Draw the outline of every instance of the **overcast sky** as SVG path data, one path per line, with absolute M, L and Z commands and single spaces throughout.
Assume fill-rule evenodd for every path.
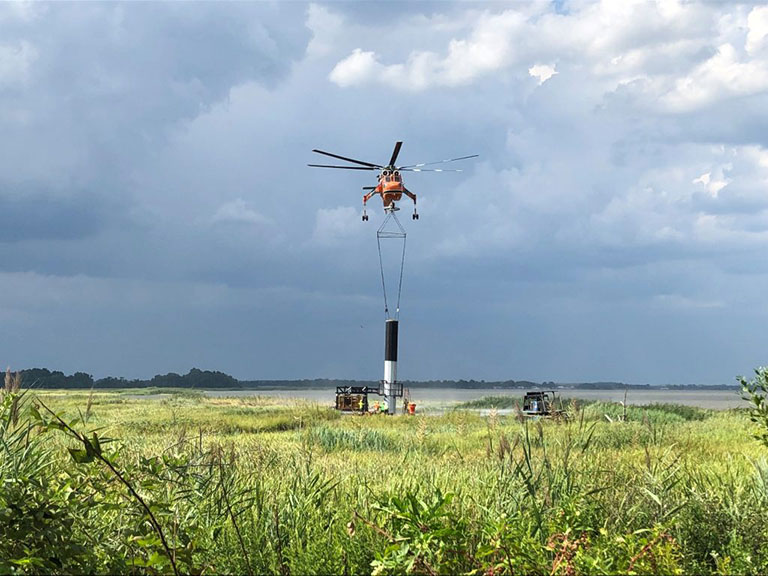
M 473 154 L 481 157 L 460 163 L 461 173 L 408 173 L 405 184 L 419 196 L 420 221 L 412 222 L 408 203 L 400 214 L 409 236 L 401 308 L 400 375 L 403 379 L 519 379 L 573 381 L 618 380 L 633 383 L 730 383 L 768 360 L 768 5 L 664 0 L 564 2 L 477 3 L 1 3 L 0 16 L 0 361 L 16 369 L 36 366 L 134 378 L 198 368 L 221 370 L 243 379 L 345 378 L 378 379 L 382 376 L 384 317 L 375 232 L 383 217 L 380 204 L 371 203 L 369 222 L 361 222 L 361 186 L 376 184 L 372 172 L 310 169 L 316 147 L 376 163 L 386 163 L 396 140 L 404 140 L 400 161 L 407 164 Z

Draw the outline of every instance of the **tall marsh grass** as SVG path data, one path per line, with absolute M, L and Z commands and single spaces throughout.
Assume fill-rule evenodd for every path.
M 148 400 L 94 392 L 87 418 L 81 413 L 88 397 L 44 392 L 23 399 L 14 423 L 10 407 L 18 392 L 5 393 L 0 410 L 0 573 L 91 573 L 390 574 L 644 574 L 768 572 L 768 467 L 765 448 L 750 437 L 752 424 L 742 411 L 718 413 L 665 405 L 628 409 L 625 423 L 605 420 L 606 404 L 577 405 L 568 421 L 520 421 L 513 415 L 454 412 L 432 417 L 343 416 L 314 404 L 176 396 L 165 400 Z M 61 420 L 44 411 L 48 405 Z

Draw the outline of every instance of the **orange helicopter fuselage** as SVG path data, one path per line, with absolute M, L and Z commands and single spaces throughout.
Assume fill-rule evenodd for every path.
M 380 194 L 385 207 L 389 206 L 394 202 L 400 201 L 404 190 L 404 186 L 402 180 L 402 176 L 399 174 L 389 174 L 385 176 L 383 174 L 379 176 L 379 183 L 375 190 L 376 193 Z

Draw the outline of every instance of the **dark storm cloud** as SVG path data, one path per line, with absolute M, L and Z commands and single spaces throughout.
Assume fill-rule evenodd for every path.
M 225 10 L 215 3 L 197 3 L 193 6 L 171 3 L 122 3 L 70 5 L 58 3 L 35 5 L 28 18 L 13 18 L 13 8 L 4 8 L 10 15 L 0 21 L 4 42 L 24 41 L 32 44 L 37 55 L 30 76 L 30 84 L 57 86 L 58 90 L 50 96 L 66 100 L 73 95 L 84 99 L 93 98 L 96 104 L 121 106 L 123 101 L 114 102 L 112 97 L 122 95 L 137 108 L 145 107 L 147 112 L 174 112 L 170 115 L 161 114 L 164 121 L 199 111 L 188 105 L 179 109 L 173 106 L 195 95 L 198 104 L 207 104 L 225 95 L 230 87 L 248 79 L 272 84 L 286 74 L 292 60 L 302 55 L 309 33 L 302 24 L 304 6 L 292 4 L 233 4 Z M 186 84 L 190 94 L 181 90 Z
M 237 4 L 223 9 L 217 4 L 126 3 L 92 4 L 36 4 L 25 7 L 8 5 L 0 7 L 0 46 L 9 60 L 7 81 L 0 76 L 0 133 L 0 199 L 6 215 L 19 219 L 21 230 L 3 233 L 6 240 L 73 238 L 99 231 L 118 236 L 141 222 L 143 210 L 137 203 L 137 183 L 153 176 L 146 173 L 147 163 L 159 153 L 169 133 L 181 121 L 193 118 L 226 97 L 231 87 L 251 81 L 273 89 L 287 74 L 293 61 L 302 55 L 310 33 L 303 25 L 304 6 L 292 4 Z M 57 189 L 52 198 L 33 192 L 17 193 L 18 188 L 32 190 Z M 104 270 L 103 263 L 92 261 L 88 271 Z M 52 245 L 46 252 L 58 250 Z
M 381 205 L 370 205 L 371 222 L 360 222 L 360 187 L 373 183 L 372 174 L 307 168 L 314 147 L 377 162 L 387 159 L 395 140 L 405 140 L 401 160 L 407 164 L 479 152 L 481 158 L 462 164 L 465 173 L 408 174 L 407 186 L 419 195 L 421 221 L 404 220 L 409 233 L 403 297 L 402 369 L 408 378 L 512 378 L 719 381 L 750 368 L 763 349 L 756 335 L 764 321 L 765 251 L 768 219 L 761 55 L 745 52 L 748 6 L 687 3 L 298 3 L 3 4 L 0 11 L 0 207 L 8 219 L 30 223 L 26 233 L 4 231 L 0 245 L 0 322 L 9 329 L 1 347 L 11 363 L 136 376 L 200 367 L 225 370 L 243 378 L 328 376 L 378 378 L 382 308 L 375 231 L 381 220 Z
M 291 62 L 302 55 L 309 33 L 301 24 L 303 8 L 291 5 L 241 4 L 222 9 L 214 4 L 131 3 L 35 4 L 26 17 L 14 17 L 14 8 L 7 5 L 0 8 L 9 14 L 0 20 L 1 41 L 12 50 L 24 45 L 27 55 L 24 74 L 8 86 L 0 85 L 0 100 L 6 113 L 0 117 L 3 134 L 1 166 L 3 178 L 49 178 L 51 174 L 69 179 L 108 175 L 125 186 L 130 183 L 130 174 L 180 119 L 192 118 L 227 95 L 231 87 L 250 80 L 272 87 L 289 71 Z M 17 162 L 24 156 L 29 159 L 35 156 L 50 156 L 41 164 Z M 298 18 L 295 26 L 284 26 L 285 21 Z
M 82 197 L 60 198 L 27 192 L 22 195 L 17 192 L 13 195 L 0 195 L 0 212 L 3 222 L 0 232 L 0 243 L 17 243 L 29 240 L 39 240 L 44 241 L 80 239 L 92 236 L 105 224 L 108 212 L 105 206 L 99 206 L 99 199 Z

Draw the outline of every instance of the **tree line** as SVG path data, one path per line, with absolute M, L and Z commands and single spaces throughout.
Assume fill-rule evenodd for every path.
M 376 387 L 379 381 L 365 380 L 331 379 L 271 380 L 239 380 L 223 372 L 192 368 L 188 373 L 183 375 L 172 372 L 147 379 L 128 379 L 121 377 L 109 377 L 94 379 L 92 375 L 82 372 L 67 375 L 60 371 L 43 368 L 33 368 L 20 371 L 24 388 L 57 389 L 103 389 L 160 388 L 229 389 L 326 389 L 338 386 L 361 386 Z M 483 380 L 463 380 L 403 381 L 404 386 L 424 388 L 495 389 L 526 389 L 533 388 L 556 389 L 560 386 L 577 389 L 622 389 L 650 389 L 657 388 L 680 389 L 730 389 L 736 385 L 681 385 L 653 386 L 646 384 L 627 384 L 619 382 L 593 382 L 560 384 L 551 381 L 537 382 L 522 380 L 487 381 Z
M 44 389 L 84 389 L 95 388 L 99 389 L 136 388 L 158 387 L 163 388 L 185 388 L 218 389 L 241 388 L 239 381 L 230 375 L 217 371 L 200 370 L 193 367 L 187 374 L 183 375 L 171 372 L 164 375 L 157 375 L 150 379 L 128 379 L 120 377 L 109 377 L 94 379 L 89 373 L 77 372 L 71 375 L 66 375 L 60 371 L 53 371 L 43 368 L 34 368 L 21 371 L 23 386 Z

